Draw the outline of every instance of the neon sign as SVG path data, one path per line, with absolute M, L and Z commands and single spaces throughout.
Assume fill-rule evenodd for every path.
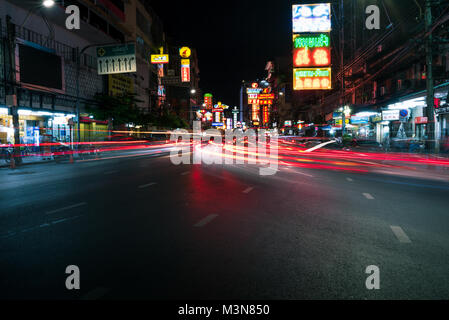
M 269 111 L 268 106 L 264 106 L 263 109 L 263 123 L 265 124 L 269 122 Z
M 329 47 L 330 45 L 330 38 L 328 34 L 320 33 L 322 34 L 293 35 L 293 42 L 294 48 L 308 48 Z
M 322 66 L 330 66 L 330 52 L 329 48 L 320 48 L 310 49 L 306 48 L 295 49 L 293 53 L 293 59 L 295 67 L 301 67 Z
M 208 109 L 212 109 L 213 105 L 213 104 L 212 100 L 213 96 L 212 94 L 206 93 L 204 96 L 204 104 L 207 106 L 204 106 Z
M 259 112 L 260 108 L 259 105 L 253 105 L 252 108 L 252 121 L 259 121 Z
M 294 70 L 293 86 L 294 90 L 313 90 L 328 89 L 332 89 L 331 82 L 331 68 L 299 68 Z
M 151 63 L 154 64 L 165 64 L 169 63 L 169 55 L 167 54 L 158 54 L 160 55 L 153 54 L 155 55 L 151 55 Z
M 247 88 L 247 94 L 260 94 L 258 93 L 262 92 L 263 89 L 261 88 Z
M 322 3 L 319 4 L 293 5 L 292 9 L 293 27 L 293 33 L 310 32 L 331 32 L 331 8 L 330 3 Z

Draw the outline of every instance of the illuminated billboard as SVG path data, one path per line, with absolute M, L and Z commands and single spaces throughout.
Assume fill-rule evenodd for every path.
M 312 32 L 331 32 L 331 8 L 330 3 L 322 3 L 320 4 L 315 4 L 293 5 L 292 10 L 292 15 L 293 33 Z
M 293 63 L 294 67 L 302 67 L 325 66 L 330 66 L 331 62 L 330 42 L 330 38 L 329 34 L 320 33 L 318 34 L 297 34 L 293 35 Z
M 187 59 L 182 59 L 181 62 L 181 76 L 182 82 L 190 82 L 190 61 Z
M 293 71 L 293 90 L 313 90 L 332 89 L 331 80 L 331 68 L 294 68 Z
M 325 90 L 332 89 L 331 76 L 331 48 L 330 41 L 331 21 L 331 8 L 330 3 L 322 3 L 320 4 L 309 4 L 293 5 L 293 76 L 294 80 L 293 87 L 294 90 Z

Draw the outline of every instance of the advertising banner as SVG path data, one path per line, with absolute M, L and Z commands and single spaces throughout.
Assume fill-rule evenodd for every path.
M 293 33 L 312 32 L 331 32 L 331 8 L 330 3 L 322 3 L 320 4 L 315 4 L 293 5 Z
M 311 90 L 328 89 L 332 89 L 331 82 L 331 68 L 295 68 L 293 72 L 294 76 L 293 81 L 293 86 L 294 90 Z
M 169 55 L 167 54 L 155 54 L 151 55 L 151 63 L 154 64 L 165 64 L 169 63 Z

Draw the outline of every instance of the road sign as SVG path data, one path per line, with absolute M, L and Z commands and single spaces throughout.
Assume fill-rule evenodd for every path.
M 136 55 L 135 44 L 125 44 L 123 45 L 112 45 L 97 47 L 97 56 L 98 74 L 101 75 L 111 74 L 126 73 L 136 72 Z

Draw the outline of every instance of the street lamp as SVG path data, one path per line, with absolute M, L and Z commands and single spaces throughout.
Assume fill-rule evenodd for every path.
M 43 2 L 43 6 L 47 8 L 53 7 L 55 5 L 55 1 L 53 0 L 44 0 Z
M 189 113 L 190 117 L 189 117 L 190 119 L 188 120 L 192 121 L 192 129 L 193 127 L 193 121 L 194 119 L 192 101 L 193 100 L 189 99 L 189 110 L 190 108 Z M 190 91 L 190 93 L 192 96 L 196 94 L 196 89 L 192 88 Z

